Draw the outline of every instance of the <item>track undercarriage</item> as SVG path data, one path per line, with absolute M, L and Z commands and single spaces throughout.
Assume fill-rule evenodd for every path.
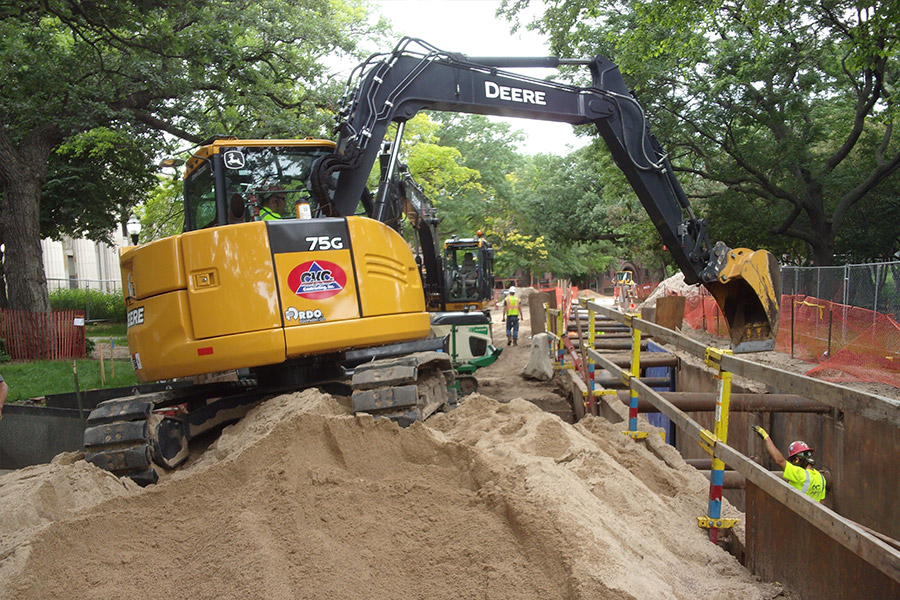
M 292 369 L 283 367 L 279 376 L 273 378 L 271 370 L 257 373 L 257 378 L 238 381 L 210 383 L 114 399 L 100 403 L 89 415 L 84 437 L 86 460 L 121 477 L 129 477 L 141 485 L 157 483 L 159 476 L 158 468 L 173 469 L 183 464 L 190 454 L 189 443 L 196 436 L 240 419 L 251 409 L 268 397 L 312 387 L 323 387 L 342 395 L 352 393 L 353 412 L 389 418 L 404 427 L 417 420 L 424 420 L 439 410 L 451 410 L 457 404 L 457 386 L 470 390 L 477 386 L 469 375 L 458 383 L 448 354 L 434 351 L 425 351 L 378 359 L 378 354 L 362 353 L 352 358 L 367 360 L 350 371 L 342 369 L 312 369 L 307 365 Z M 320 377 L 310 377 L 311 371 L 317 371 Z M 290 374 L 304 372 L 303 378 Z

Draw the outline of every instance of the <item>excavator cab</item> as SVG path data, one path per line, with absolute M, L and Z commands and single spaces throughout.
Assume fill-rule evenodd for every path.
M 184 183 L 185 211 L 184 232 L 219 226 L 257 221 L 262 200 L 268 195 L 277 192 L 285 194 L 286 203 L 282 217 L 313 218 L 319 211 L 308 190 L 309 173 L 315 160 L 332 152 L 334 148 L 333 142 L 313 139 L 291 140 L 237 140 L 233 138 L 218 138 L 202 145 L 187 162 Z
M 459 238 L 455 236 L 445 241 L 443 255 L 445 286 L 445 300 L 446 310 L 452 311 L 461 310 L 484 310 L 492 296 L 494 279 L 493 272 L 493 247 L 479 233 L 476 238 Z

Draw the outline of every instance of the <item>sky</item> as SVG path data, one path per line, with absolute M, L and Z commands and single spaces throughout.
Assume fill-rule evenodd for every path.
M 546 40 L 539 33 L 521 30 L 511 34 L 511 23 L 494 16 L 502 0 L 369 0 L 393 25 L 398 41 L 403 34 L 421 39 L 442 50 L 457 52 L 471 56 L 549 56 Z M 564 155 L 573 149 L 587 145 L 588 139 L 575 137 L 571 125 L 535 120 L 491 117 L 492 120 L 508 122 L 513 128 L 525 131 L 527 140 L 519 147 L 520 151 L 532 154 L 540 152 Z M 525 73 L 541 78 L 551 71 L 544 69 L 528 69 Z

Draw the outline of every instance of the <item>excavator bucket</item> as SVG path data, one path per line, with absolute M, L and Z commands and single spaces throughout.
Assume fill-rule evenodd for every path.
M 772 254 L 765 250 L 754 251 L 744 248 L 728 250 L 725 264 L 718 274 L 717 281 L 704 284 L 714 297 L 728 324 L 733 353 L 773 350 L 779 322 L 779 306 L 781 295 L 781 277 L 779 264 Z

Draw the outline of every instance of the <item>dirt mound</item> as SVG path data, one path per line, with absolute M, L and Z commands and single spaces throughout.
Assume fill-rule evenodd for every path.
M 71 490 L 89 489 L 60 510 L 40 483 L 31 491 L 20 471 L 0 479 L 2 505 L 30 502 L 37 528 L 11 553 L 0 554 L 0 598 L 356 598 L 736 598 L 773 598 L 780 587 L 757 582 L 728 554 L 708 542 L 695 520 L 705 512 L 704 480 L 694 471 L 669 468 L 641 445 L 626 439 L 615 427 L 595 418 L 574 427 L 520 399 L 503 404 L 478 394 L 467 397 L 456 411 L 404 429 L 384 420 L 348 415 L 334 399 L 312 390 L 267 401 L 231 429 L 194 465 L 141 491 L 80 462 L 47 466 Z M 2 541 L 23 531 L 15 519 L 0 521 Z
M 647 298 L 640 304 L 639 308 L 647 308 L 656 306 L 656 302 L 659 297 L 671 295 L 678 295 L 688 297 L 699 294 L 701 290 L 700 285 L 693 285 L 685 283 L 683 273 L 679 272 L 661 282 Z
M 0 592 L 13 575 L 21 571 L 31 557 L 31 541 L 59 522 L 76 517 L 84 511 L 111 498 L 139 493 L 140 488 L 130 480 L 120 480 L 110 473 L 97 468 L 83 460 L 83 455 L 79 453 L 65 453 L 58 456 L 50 463 L 25 468 L 0 477 L 0 572 Z

